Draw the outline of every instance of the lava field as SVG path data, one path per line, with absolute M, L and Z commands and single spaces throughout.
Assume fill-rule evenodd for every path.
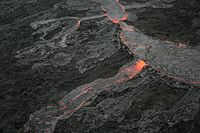
M 200 0 L 0 0 L 0 108 L 0 132 L 4 133 L 200 133 Z

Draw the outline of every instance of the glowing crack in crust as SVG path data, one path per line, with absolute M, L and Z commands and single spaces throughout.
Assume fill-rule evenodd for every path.
M 68 119 L 73 113 L 77 111 L 81 108 L 86 106 L 92 103 L 97 96 L 103 91 L 107 91 L 111 90 L 115 91 L 118 86 L 129 80 L 133 79 L 136 75 L 142 71 L 147 64 L 158 70 L 164 72 L 172 77 L 183 81 L 187 81 L 191 83 L 200 83 L 197 81 L 193 81 L 200 78 L 198 74 L 200 71 L 198 62 L 200 62 L 198 58 L 200 54 L 197 50 L 191 48 L 184 45 L 176 45 L 174 42 L 157 40 L 151 38 L 144 34 L 133 26 L 128 25 L 124 22 L 128 16 L 126 12 L 124 7 L 119 3 L 119 0 L 102 0 L 102 8 L 106 13 L 106 15 L 112 22 L 119 25 L 121 29 L 120 38 L 123 44 L 127 46 L 129 50 L 140 58 L 137 62 L 129 66 L 121 68 L 118 73 L 114 76 L 106 79 L 98 79 L 92 82 L 78 87 L 74 90 L 69 93 L 60 100 L 54 105 L 45 107 L 35 112 L 31 115 L 29 120 L 24 126 L 26 132 L 49 133 L 53 133 L 56 125 L 58 121 L 64 119 Z M 75 26 L 70 30 L 64 33 L 59 34 L 59 37 L 63 36 L 60 43 L 64 43 L 67 33 L 69 34 L 78 28 L 80 25 L 81 20 L 76 18 L 73 19 L 78 20 Z M 97 18 L 104 17 L 105 15 L 93 17 L 81 19 L 85 20 Z M 57 20 L 49 20 L 42 23 L 50 23 Z M 184 62 L 185 59 L 192 59 L 189 63 Z M 184 77 L 182 78 L 178 78 L 177 75 Z

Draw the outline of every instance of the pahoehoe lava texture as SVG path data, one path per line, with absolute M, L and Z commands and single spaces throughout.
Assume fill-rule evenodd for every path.
M 0 86 L 1 91 L 0 98 L 0 132 L 7 133 L 26 132 L 47 133 L 105 133 L 196 133 L 200 132 L 200 119 L 199 106 L 200 90 L 199 86 L 200 76 L 200 48 L 199 44 L 200 38 L 200 4 L 198 0 L 85 0 L 1 0 L 0 5 Z

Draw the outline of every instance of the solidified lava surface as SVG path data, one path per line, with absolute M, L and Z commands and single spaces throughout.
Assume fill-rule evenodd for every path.
M 0 87 L 1 91 L 0 96 L 0 132 L 5 133 L 106 133 L 196 133 L 200 132 L 200 112 L 199 114 L 200 83 L 200 2 L 195 0 L 84 0 L 3 0 L 0 3 Z

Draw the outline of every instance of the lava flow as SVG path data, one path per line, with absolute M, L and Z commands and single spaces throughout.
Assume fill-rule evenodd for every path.
M 119 2 L 119 0 L 102 0 L 102 9 L 106 12 L 106 16 L 114 23 L 117 24 L 121 21 L 127 20 L 128 16 L 128 15 L 125 10 L 125 9 Z
M 199 65 L 200 60 L 199 58 L 200 54 L 199 51 L 191 47 L 187 46 L 183 44 L 178 44 L 174 42 L 168 41 L 157 40 L 150 37 L 146 35 L 134 27 L 126 24 L 125 22 L 120 22 L 119 24 L 122 31 L 121 30 L 120 37 L 121 41 L 129 50 L 132 53 L 141 59 L 145 60 L 147 64 L 149 64 L 153 69 L 158 70 L 161 74 L 166 75 L 171 78 L 188 84 L 192 84 L 199 85 L 200 83 L 198 80 L 200 80 L 200 77 L 198 72 L 200 72 Z
M 121 29 L 121 39 L 124 44 L 128 47 L 130 51 L 135 53 L 140 59 L 135 63 L 127 67 L 122 67 L 119 71 L 115 76 L 105 79 L 98 79 L 90 83 L 80 86 L 73 90 L 56 103 L 54 106 L 49 106 L 42 108 L 42 109 L 31 114 L 29 121 L 25 125 L 25 131 L 33 131 L 41 133 L 41 132 L 52 133 L 54 132 L 54 129 L 58 121 L 64 119 L 68 119 L 73 113 L 77 111 L 81 108 L 91 104 L 94 100 L 101 92 L 106 91 L 117 91 L 116 87 L 127 81 L 132 79 L 137 76 L 137 74 L 141 72 L 147 65 L 144 60 L 148 60 L 148 64 L 154 64 L 155 62 L 154 57 L 146 57 L 148 54 L 147 48 L 154 47 L 149 50 L 154 50 L 148 55 L 152 55 L 155 54 L 156 59 L 163 65 L 166 61 L 163 55 L 166 51 L 166 48 L 173 46 L 174 43 L 170 43 L 164 42 L 157 40 L 152 39 L 140 32 L 132 26 L 130 26 L 123 22 L 128 16 L 123 6 L 119 2 L 119 0 L 102 0 L 102 9 L 106 12 L 106 16 L 114 23 L 120 25 Z M 166 59 L 170 61 L 174 53 L 170 55 L 166 55 Z M 80 20 L 78 24 L 73 30 L 80 25 Z M 161 58 L 164 60 L 160 61 L 160 59 Z M 162 43 L 166 43 L 163 46 Z M 98 17 L 103 17 L 102 15 Z M 163 51 L 162 53 L 158 51 Z M 161 45 L 158 45 L 159 42 Z
M 200 70 L 198 66 L 200 61 L 199 57 L 200 55 L 199 51 L 191 47 L 187 46 L 183 44 L 179 44 L 169 41 L 156 40 L 146 35 L 134 27 L 130 26 L 123 22 L 119 22 L 121 30 L 120 37 L 121 41 L 129 50 L 132 53 L 141 59 L 145 60 L 147 64 L 149 64 L 153 69 L 158 70 L 161 74 L 166 75 L 171 78 L 189 84 L 196 84 L 196 85 L 200 84 L 199 80 L 200 78 L 199 74 L 198 73 Z
M 56 125 L 58 121 L 64 119 L 68 119 L 73 113 L 77 111 L 81 108 L 86 106 L 92 103 L 94 100 L 101 92 L 106 91 L 117 91 L 115 88 L 119 85 L 135 77 L 139 73 L 143 70 L 146 65 L 144 61 L 142 60 L 138 60 L 137 62 L 127 67 L 122 68 L 118 73 L 118 74 L 112 77 L 105 79 L 99 79 L 92 82 L 88 84 L 82 85 L 78 87 L 74 90 L 69 93 L 54 105 L 45 107 L 31 114 L 29 121 L 25 124 L 25 132 L 29 132 L 33 131 L 39 133 L 53 133 Z

